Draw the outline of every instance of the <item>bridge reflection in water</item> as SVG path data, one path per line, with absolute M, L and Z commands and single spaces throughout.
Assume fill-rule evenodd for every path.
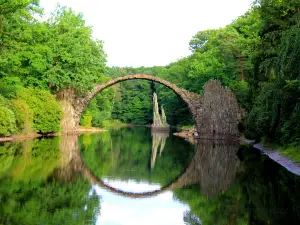
M 186 168 L 183 173 L 167 185 L 157 190 L 140 193 L 127 192 L 114 187 L 112 187 L 93 174 L 81 157 L 78 142 L 78 136 L 69 136 L 71 135 L 62 137 L 61 146 L 61 152 L 62 154 L 59 166 L 55 172 L 56 176 L 59 180 L 70 181 L 75 174 L 82 175 L 93 184 L 99 185 L 102 188 L 118 195 L 130 198 L 146 198 L 158 195 L 166 191 L 172 191 L 173 189 L 195 184 L 200 184 L 200 190 L 201 194 L 207 197 L 214 197 L 221 191 L 226 190 L 232 183 L 240 167 L 240 162 L 237 156 L 237 152 L 239 148 L 239 143 L 229 142 L 218 140 L 198 140 L 195 145 L 196 151 L 190 163 Z M 151 161 L 151 168 L 154 168 L 157 152 L 160 144 L 159 154 L 162 153 L 168 134 L 152 134 L 153 139 Z
M 263 155 L 257 150 L 236 144 L 217 141 L 200 141 L 192 147 L 182 139 L 169 135 L 166 139 L 165 147 L 160 150 L 162 145 L 154 144 L 162 138 L 152 136 L 146 128 L 127 128 L 123 131 L 111 131 L 106 133 L 80 136 L 65 136 L 61 138 L 43 138 L 21 142 L 3 143 L 0 147 L 0 224 L 90 224 L 86 221 L 98 220 L 96 224 L 122 224 L 126 225 L 153 224 L 171 224 L 175 225 L 196 224 L 300 224 L 300 196 L 299 192 L 300 178 Z M 151 161 L 156 153 L 156 159 L 151 170 Z M 60 217 L 62 222 L 57 222 Z

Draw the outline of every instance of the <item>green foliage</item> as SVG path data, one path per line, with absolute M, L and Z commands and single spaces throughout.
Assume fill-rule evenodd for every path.
M 83 115 L 82 120 L 82 125 L 85 127 L 92 127 L 92 120 L 93 118 L 89 111 L 88 111 Z
M 254 139 L 258 139 L 264 135 L 266 135 L 272 139 L 272 135 L 271 131 L 276 128 L 278 120 L 278 108 L 281 96 L 280 90 L 278 90 L 274 84 L 270 83 L 262 83 L 260 93 L 255 100 L 255 104 L 249 114 L 246 120 L 245 127 L 246 125 L 246 136 Z
M 54 93 L 66 88 L 75 89 L 77 94 L 83 95 L 93 88 L 93 83 L 101 83 L 109 77 L 117 77 L 129 74 L 143 73 L 157 76 L 172 82 L 181 87 L 201 95 L 203 91 L 203 85 L 212 78 L 220 80 L 222 84 L 231 88 L 236 95 L 239 103 L 248 113 L 244 123 L 246 137 L 258 139 L 263 137 L 281 144 L 297 146 L 300 140 L 299 116 L 300 92 L 299 88 L 300 46 L 300 2 L 296 0 L 285 1 L 279 0 L 256 0 L 250 10 L 225 27 L 219 29 L 199 31 L 192 38 L 190 42 L 191 55 L 172 63 L 165 67 L 137 68 L 105 68 L 106 56 L 103 50 L 103 42 L 92 39 L 92 28 L 86 25 L 82 14 L 77 14 L 70 9 L 63 7 L 58 7 L 48 21 L 37 20 L 38 14 L 43 14 L 36 0 L 11 1 L 0 4 L 0 93 L 9 102 L 3 106 L 14 114 L 16 125 L 5 125 L 6 136 L 15 130 L 19 132 L 30 131 L 31 127 L 41 133 L 55 132 L 59 130 L 58 126 L 61 115 L 53 98 L 48 99 L 42 94 L 22 89 L 32 87 L 49 90 Z M 143 124 L 152 124 L 152 93 L 157 91 L 159 103 L 164 105 L 168 122 L 173 125 L 192 125 L 193 120 L 185 103 L 170 90 L 159 85 L 144 81 L 132 81 L 122 83 L 97 95 L 85 111 L 81 120 L 82 124 L 101 127 L 113 120 L 118 120 L 124 123 Z M 27 96 L 29 101 L 17 93 L 30 92 Z
M 0 94 L 6 98 L 11 99 L 5 107 L 14 112 L 16 120 L 17 132 L 30 132 L 31 128 L 38 133 L 47 133 L 59 131 L 59 125 L 62 114 L 59 106 L 54 97 L 50 95 L 49 91 L 55 93 L 65 88 L 70 88 L 75 89 L 77 94 L 83 94 L 92 89 L 94 84 L 103 80 L 105 69 L 106 56 L 103 50 L 102 42 L 92 38 L 92 28 L 86 25 L 82 14 L 77 14 L 70 9 L 63 7 L 58 7 L 47 21 L 39 20 L 37 16 L 42 15 L 42 11 L 38 5 L 38 1 L 32 0 L 27 0 L 17 1 L 14 0 L 7 2 L 0 3 Z M 104 115 L 98 115 L 97 125 L 103 122 L 98 119 Z M 7 131 L 6 134 L 11 134 L 11 131 Z
M 253 104 L 250 109 L 246 125 L 246 136 L 252 138 L 259 139 L 263 136 L 267 137 L 268 141 L 274 141 L 280 144 L 291 145 L 299 145 L 300 137 L 299 123 L 300 119 L 298 111 L 300 95 L 299 56 L 300 38 L 299 34 L 300 16 L 299 10 L 300 5 L 299 1 L 280 1 L 262 0 L 258 2 L 260 6 L 259 10 L 262 20 L 263 26 L 260 31 L 261 35 L 261 44 L 259 48 L 259 53 L 256 58 L 254 74 L 248 79 L 252 94 Z
M 6 98 L 10 99 L 15 98 L 17 97 L 17 93 L 23 88 L 22 85 L 20 78 L 16 77 L 2 77 L 4 78 L 0 79 L 0 95 L 1 95 Z
M 117 120 L 121 121 L 122 123 L 139 124 L 152 124 L 152 112 L 153 108 L 152 101 L 152 95 L 154 88 L 153 82 L 137 80 L 131 80 L 115 85 L 114 90 L 114 95 L 111 99 L 111 118 Z M 116 77 L 133 74 L 141 74 L 156 75 L 163 67 L 155 67 L 147 68 L 143 67 L 135 68 L 125 67 L 127 68 L 112 67 L 114 68 L 109 68 L 108 73 L 109 77 Z
M 91 27 L 86 26 L 82 14 L 75 14 L 71 9 L 63 8 L 57 8 L 47 25 L 50 31 L 49 38 L 49 46 L 52 51 L 51 67 L 45 72 L 45 77 L 53 89 L 58 90 L 68 87 L 69 88 L 73 88 L 80 92 L 93 88 L 93 86 L 103 73 L 106 60 L 106 56 L 103 51 L 102 42 L 97 40 L 95 42 L 92 36 L 92 32 Z
M 61 107 L 53 95 L 51 95 L 49 91 L 44 91 L 42 90 L 29 88 L 27 89 L 17 85 L 11 85 L 16 88 L 12 88 L 13 91 L 6 92 L 6 96 L 8 96 L 13 99 L 4 98 L 0 94 L 0 100 L 1 114 L 1 129 L 0 136 L 8 136 L 15 132 L 20 133 L 29 133 L 33 131 L 40 133 L 50 133 L 59 131 L 60 127 L 59 125 L 62 115 Z
M 300 163 L 300 146 L 292 146 L 290 147 L 285 147 L 281 149 L 280 150 L 280 154 L 282 154 L 282 155 L 287 157 L 288 158 L 293 160 L 298 163 Z M 299 140 L 296 141 L 299 142 Z
M 21 132 L 27 134 L 25 133 L 29 133 L 33 130 L 31 130 L 33 118 L 33 113 L 32 111 L 24 100 L 16 99 L 12 99 L 11 102 L 12 109 L 14 113 L 16 120 L 16 122 L 17 132 Z
M 232 82 L 229 87 L 231 87 L 230 88 L 236 96 L 238 102 L 241 107 L 248 110 L 250 107 L 250 90 L 249 85 L 247 82 L 243 81 L 240 81 L 236 82 Z
M 87 116 L 91 117 L 91 124 L 88 126 L 99 127 L 105 127 L 107 123 L 111 122 L 112 118 L 112 112 L 114 105 L 116 88 L 109 88 L 104 90 L 100 93 L 101 94 L 96 95 L 94 99 L 92 100 L 87 108 L 83 114 L 80 121 L 81 125 L 86 126 L 86 121 Z
M 5 107 L 0 104 L 0 136 L 8 136 L 12 134 L 16 129 L 16 120 L 13 112 L 9 109 Z
M 82 14 L 77 14 L 70 9 L 63 7 L 58 7 L 48 21 L 42 21 L 35 19 L 35 9 L 32 4 L 28 5 L 29 1 L 23 1 L 27 3 L 28 7 L 24 4 L 18 4 L 24 7 L 22 10 L 13 11 L 9 17 L 5 18 L 4 29 L 0 58 L 0 66 L 1 76 L 8 76 L 13 75 L 21 78 L 23 83 L 27 86 L 38 87 L 44 89 L 51 89 L 54 93 L 64 88 L 72 88 L 76 90 L 78 94 L 83 94 L 88 90 L 92 89 L 94 84 L 103 74 L 105 70 L 106 55 L 103 50 L 102 41 L 92 39 L 92 32 L 91 27 L 86 26 Z
M 25 101 L 33 112 L 33 127 L 37 132 L 42 133 L 47 133 L 58 132 L 60 128 L 59 124 L 62 117 L 62 113 L 60 104 L 58 103 L 53 95 L 51 95 L 49 91 L 40 90 L 38 89 L 29 88 L 22 91 L 19 96 L 20 99 Z
M 113 110 L 112 115 L 113 119 L 119 119 L 122 123 L 139 124 L 151 124 L 152 122 L 153 111 L 152 106 L 153 108 L 152 101 L 152 93 L 153 91 L 151 87 L 151 82 L 145 81 L 126 81 L 121 84 L 119 90 L 121 98 L 116 100 Z

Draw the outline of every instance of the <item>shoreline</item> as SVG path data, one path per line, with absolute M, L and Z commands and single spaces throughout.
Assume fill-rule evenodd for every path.
M 0 137 L 0 143 L 3 142 L 8 142 L 21 141 L 25 140 L 38 138 L 43 137 L 55 137 L 69 135 L 79 135 L 83 133 L 93 133 L 104 132 L 108 131 L 106 129 L 94 128 L 86 128 L 80 127 L 79 129 L 71 133 L 64 134 L 60 133 L 41 134 L 36 133 L 24 134 L 20 134 L 14 135 L 7 137 Z
M 299 176 L 300 176 L 300 163 L 295 162 L 295 161 L 284 156 L 280 154 L 280 151 L 275 149 L 270 149 L 266 147 L 265 148 L 262 144 L 256 143 L 254 143 L 249 145 L 258 150 L 280 165 L 286 169 L 290 172 Z
M 300 163 L 297 162 L 285 156 L 280 154 L 280 150 L 268 148 L 259 143 L 257 143 L 253 140 L 249 140 L 244 138 L 245 137 L 240 137 L 240 144 L 247 144 L 258 150 L 262 153 L 267 156 L 272 160 L 280 165 L 286 169 L 290 172 L 296 175 L 300 176 Z M 177 133 L 174 133 L 173 135 L 181 137 L 185 139 L 198 139 L 198 137 L 194 135 L 193 131 L 186 129 L 188 130 L 183 130 Z
M 265 155 L 269 157 L 269 158 L 283 167 L 293 174 L 300 176 L 300 163 L 297 162 L 285 156 L 281 155 L 279 150 L 273 149 L 266 147 L 259 143 L 255 143 L 255 141 L 246 139 L 242 136 L 240 139 L 240 144 L 247 144 L 258 150 Z M 0 142 L 8 142 L 21 141 L 25 140 L 38 138 L 43 137 L 54 137 L 68 135 L 79 135 L 83 133 L 91 133 L 106 132 L 106 129 L 94 128 L 85 128 L 81 127 L 77 130 L 72 133 L 65 134 L 59 133 L 53 133 L 45 135 L 37 134 L 37 133 L 13 135 L 9 137 L 0 137 Z M 181 137 L 185 139 L 198 139 L 198 137 L 195 137 L 192 132 L 180 131 L 182 132 L 174 133 L 173 135 Z M 128 125 L 131 126 L 133 125 Z

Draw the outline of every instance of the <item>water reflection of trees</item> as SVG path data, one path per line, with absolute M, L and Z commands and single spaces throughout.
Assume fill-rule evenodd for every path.
M 195 167 L 200 181 L 199 185 L 191 185 L 174 191 L 175 197 L 181 201 L 189 204 L 190 210 L 185 213 L 184 219 L 187 224 L 223 224 L 299 224 L 300 220 L 300 194 L 298 188 L 300 185 L 300 178 L 290 173 L 274 162 L 261 155 L 254 150 L 241 147 L 238 152 L 239 157 L 241 161 L 236 157 L 237 148 L 232 146 L 222 145 L 206 141 L 208 143 L 199 145 L 194 160 L 197 160 L 198 169 Z
M 152 140 L 145 137 L 135 137 L 139 134 L 132 130 L 129 134 L 121 132 L 99 138 L 89 135 L 80 138 L 79 143 L 82 149 L 82 155 L 88 167 L 102 168 L 100 175 L 113 175 L 128 179 L 128 173 L 119 174 L 123 168 L 135 168 L 130 172 L 137 171 L 132 175 L 137 175 L 144 180 L 153 180 L 164 183 L 159 177 L 165 175 L 164 170 L 173 168 L 167 163 L 180 163 L 174 170 L 180 169 L 181 176 L 170 177 L 175 181 L 173 193 L 175 198 L 189 205 L 190 210 L 185 213 L 184 218 L 187 225 L 212 224 L 216 225 L 231 224 L 299 224 L 300 218 L 300 195 L 299 191 L 300 179 L 253 150 L 230 143 L 207 141 L 200 141 L 197 145 L 197 151 L 193 156 L 182 148 L 178 150 L 171 150 L 173 146 L 168 143 L 172 136 L 167 138 L 165 148 L 161 157 L 157 157 L 153 171 L 149 165 L 152 155 Z M 94 223 L 99 210 L 99 197 L 90 192 L 91 186 L 82 175 L 83 166 L 79 152 L 78 140 L 76 135 L 62 138 L 46 139 L 0 144 L 0 224 L 85 224 Z M 172 140 L 177 147 L 186 146 L 177 138 Z M 143 170 L 142 163 L 148 164 L 147 173 Z M 149 177 L 149 170 L 152 174 L 156 171 L 158 177 Z M 160 148 L 156 151 L 159 156 Z
M 99 199 L 94 192 L 90 192 L 92 186 L 80 175 L 73 174 L 74 163 L 69 163 L 74 160 L 74 156 L 79 154 L 72 154 L 74 151 L 74 143 L 77 143 L 77 139 L 64 141 L 60 142 L 59 138 L 53 138 L 49 139 L 39 139 L 13 143 L 5 143 L 0 146 L 0 161 L 1 165 L 0 174 L 0 224 L 24 224 L 28 225 L 45 224 L 94 224 L 96 216 L 99 211 Z M 64 150 L 60 152 L 61 146 Z
M 151 183 L 158 183 L 164 186 L 168 184 L 181 174 L 189 163 L 194 153 L 194 147 L 180 138 L 171 136 L 165 140 L 165 145 L 159 145 L 155 151 L 154 141 L 158 140 L 151 136 L 151 129 L 141 128 L 122 128 L 121 130 L 98 134 L 89 134 L 81 136 L 79 141 L 82 152 L 82 158 L 90 170 L 99 178 L 106 177 L 122 180 L 134 179 L 137 181 L 145 181 Z M 151 170 L 151 159 L 155 158 L 155 166 Z M 86 145 L 88 139 L 92 140 Z M 152 164 L 154 165 L 154 160 L 152 160 Z M 157 156 L 161 153 L 161 156 Z
M 189 164 L 181 173 L 178 177 L 173 178 L 173 180 L 166 185 L 162 185 L 162 189 L 153 192 L 137 193 L 125 192 L 115 187 L 111 187 L 103 182 L 100 177 L 98 177 L 89 169 L 89 165 L 87 163 L 87 169 L 85 173 L 86 175 L 92 182 L 97 184 L 111 192 L 128 197 L 137 198 L 150 197 L 161 193 L 164 191 L 189 185 L 200 183 L 201 187 L 201 193 L 207 196 L 213 197 L 221 191 L 226 190 L 230 185 L 234 178 L 238 168 L 239 168 L 239 161 L 237 156 L 238 144 L 206 141 L 202 140 L 196 146 L 197 150 Z M 164 145 L 162 142 L 167 139 L 168 134 L 158 133 L 152 133 L 153 140 L 152 141 L 152 148 L 151 163 L 157 154 L 157 150 L 160 144 Z M 147 180 L 146 176 L 143 180 Z M 113 180 L 116 177 L 112 177 Z

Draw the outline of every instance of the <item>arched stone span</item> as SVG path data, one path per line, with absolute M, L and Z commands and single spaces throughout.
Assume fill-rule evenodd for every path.
M 200 137 L 211 139 L 224 139 L 229 136 L 238 136 L 238 105 L 234 95 L 228 88 L 223 88 L 220 82 L 215 80 L 208 81 L 204 87 L 204 97 L 181 88 L 174 84 L 158 77 L 144 74 L 137 74 L 133 75 L 128 75 L 112 79 L 102 84 L 95 85 L 94 90 L 84 97 L 79 97 L 71 90 L 66 89 L 60 92 L 56 97 L 61 101 L 64 113 L 64 117 L 61 124 L 63 133 L 71 133 L 77 130 L 82 113 L 92 99 L 99 93 L 105 89 L 117 83 L 129 80 L 139 79 L 153 81 L 162 84 L 171 89 L 186 102 L 192 114 L 195 121 L 197 130 L 200 134 Z

